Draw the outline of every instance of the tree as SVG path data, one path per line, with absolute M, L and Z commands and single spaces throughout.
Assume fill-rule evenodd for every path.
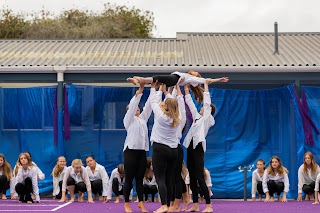
M 0 34 L 1 38 L 17 38 L 40 39 L 92 39 L 115 38 L 148 38 L 152 36 L 152 30 L 155 28 L 154 23 L 153 13 L 147 11 L 143 12 L 135 7 L 131 8 L 124 6 L 119 6 L 108 4 L 106 4 L 102 13 L 95 13 L 91 11 L 83 11 L 75 9 L 64 11 L 59 16 L 53 16 L 50 12 L 42 11 L 40 15 L 36 14 L 13 15 L 12 11 L 4 11 L 0 12 Z M 31 21 L 26 21 L 26 17 L 31 17 Z

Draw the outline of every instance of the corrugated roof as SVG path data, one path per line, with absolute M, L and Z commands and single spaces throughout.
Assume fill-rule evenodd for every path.
M 279 33 L 279 55 L 274 53 L 274 35 L 271 33 L 177 33 L 177 38 L 171 39 L 117 39 L 95 40 L 0 40 L 0 68 L 17 67 L 35 67 L 58 66 L 79 67 L 83 66 L 88 67 L 160 67 L 164 66 L 183 67 L 228 67 L 232 68 L 281 66 L 280 67 L 294 66 L 307 67 L 320 65 L 320 33 Z

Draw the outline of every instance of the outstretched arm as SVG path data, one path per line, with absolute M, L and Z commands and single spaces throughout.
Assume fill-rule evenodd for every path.
M 211 79 L 210 82 L 211 83 L 224 82 L 228 82 L 229 80 L 229 78 L 227 77 L 223 77 L 221 78 Z

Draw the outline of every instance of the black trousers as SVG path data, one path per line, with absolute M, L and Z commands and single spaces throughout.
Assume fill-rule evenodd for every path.
M 152 76 L 153 80 L 153 83 L 158 82 L 165 84 L 166 84 L 166 88 L 167 87 L 175 86 L 178 82 L 180 78 L 181 77 L 175 74 L 171 74 L 173 75 L 166 75 Z
M 270 179 L 267 183 L 268 188 L 269 192 L 269 194 L 272 198 L 276 192 L 278 196 L 283 192 L 284 188 L 284 183 L 282 182 L 275 183 L 275 181 L 271 180 Z
M 132 150 L 127 148 L 124 152 L 124 159 L 125 177 L 124 192 L 125 202 L 129 202 L 130 193 L 132 188 L 133 188 L 133 179 L 135 179 L 136 183 L 136 189 L 139 201 L 143 201 L 143 178 L 146 170 L 147 160 L 146 155 L 146 151 L 144 150 Z
M 183 186 L 186 187 L 184 183 L 184 181 L 181 175 L 182 170 L 183 154 L 183 150 L 181 145 L 179 144 L 177 149 L 178 153 L 176 166 L 174 171 L 173 182 L 173 195 L 171 199 L 171 201 L 174 201 L 174 199 L 181 199 L 182 197 L 182 193 L 187 191 L 185 190 L 187 189 L 183 190 Z
M 316 182 L 313 182 L 309 184 L 307 185 L 308 184 L 304 184 L 302 189 L 305 194 L 310 194 L 314 193 L 315 183 Z
M 187 164 L 189 172 L 190 180 L 190 187 L 192 191 L 193 204 L 194 203 L 198 203 L 198 197 L 199 193 L 198 184 L 202 191 L 207 204 L 210 204 L 210 198 L 208 190 L 205 182 L 204 175 L 204 153 L 202 145 L 202 143 L 198 143 L 198 144 L 194 150 L 193 147 L 193 142 L 192 140 L 187 150 Z
M 102 194 L 103 187 L 102 186 L 102 181 L 100 178 L 99 180 L 91 181 L 91 187 L 93 196 L 94 195 L 99 194 L 100 197 Z
M 5 194 L 6 194 L 6 192 L 10 187 L 10 181 L 8 181 L 6 175 L 2 174 L 4 175 L 0 175 L 0 193 Z
M 62 195 L 62 185 L 63 181 L 59 181 L 59 186 L 60 190 L 58 195 L 56 195 L 56 199 L 61 199 Z M 67 195 L 67 192 L 66 193 Z
M 148 195 L 151 194 L 152 198 L 152 200 L 150 201 L 154 202 L 155 193 L 156 194 L 158 193 L 158 189 L 156 185 L 154 185 L 150 186 L 145 184 L 143 185 L 143 189 L 145 197 L 145 201 L 148 200 Z
M 263 191 L 262 181 L 258 181 L 257 184 L 257 190 L 260 196 L 261 195 L 265 195 L 265 193 Z
M 73 186 L 73 185 L 75 186 L 74 193 L 76 193 L 80 192 L 85 193 L 87 191 L 86 184 L 84 182 L 80 182 L 76 184 L 74 179 L 73 178 L 69 176 L 67 180 L 67 186 Z
M 124 190 L 123 187 L 120 191 L 119 188 L 119 182 L 117 178 L 114 178 L 112 181 L 112 190 L 114 194 L 118 197 L 119 195 L 123 195 Z
M 169 146 L 162 144 L 154 142 L 153 143 L 153 147 L 152 162 L 155 176 L 158 186 L 159 193 L 161 198 L 161 204 L 170 206 L 170 202 L 172 197 L 173 191 L 173 186 L 172 181 L 174 173 L 174 170 L 176 166 L 177 157 L 178 153 L 177 152 L 177 148 L 170 148 Z
M 31 194 L 33 191 L 32 182 L 31 178 L 27 178 L 23 181 L 25 182 L 17 183 L 15 187 L 16 192 L 20 195 L 19 201 L 23 202 L 27 202 L 29 201 L 33 202 L 32 197 L 31 199 Z

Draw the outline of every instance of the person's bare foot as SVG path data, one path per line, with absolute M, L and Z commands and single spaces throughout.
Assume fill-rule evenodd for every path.
M 137 79 L 133 78 L 129 78 L 125 79 L 128 80 L 126 81 L 135 85 L 137 85 L 138 81 Z
M 155 211 L 152 212 L 154 213 L 164 213 L 168 212 L 168 209 L 167 205 L 163 205 Z
M 275 201 L 274 197 L 271 197 L 269 201 L 270 202 L 275 202 Z
M 206 204 L 206 208 L 201 212 L 209 213 L 213 212 L 213 208 L 212 208 L 211 204 Z
M 74 196 L 72 197 L 71 197 L 70 201 L 72 204 L 75 200 L 75 196 Z
M 188 207 L 188 205 L 192 204 L 192 200 L 187 200 L 189 201 L 184 201 L 184 205 L 182 211 L 186 211 Z
M 127 202 L 125 202 L 124 207 L 126 213 L 131 213 L 132 211 L 132 210 L 129 203 Z
M 104 200 L 103 197 L 104 196 L 99 196 L 99 199 L 97 200 L 102 201 Z
M 138 203 L 138 207 L 140 208 L 142 212 L 147 212 L 149 211 L 145 208 L 144 204 L 145 203 L 141 201 L 141 202 Z
M 173 205 L 174 206 L 170 206 L 168 212 L 180 212 L 180 207 L 177 207 Z
M 119 197 L 116 197 L 116 199 L 114 203 L 120 203 Z
M 7 200 L 5 199 L 7 199 L 6 194 L 2 194 L 1 199 Z
M 83 202 L 84 200 L 84 193 L 80 193 L 79 191 L 78 198 L 78 202 Z
M 282 199 L 279 195 L 277 199 L 280 203 L 282 200 Z
M 198 212 L 199 211 L 199 207 L 197 203 L 194 203 L 191 208 L 186 210 L 186 212 Z

